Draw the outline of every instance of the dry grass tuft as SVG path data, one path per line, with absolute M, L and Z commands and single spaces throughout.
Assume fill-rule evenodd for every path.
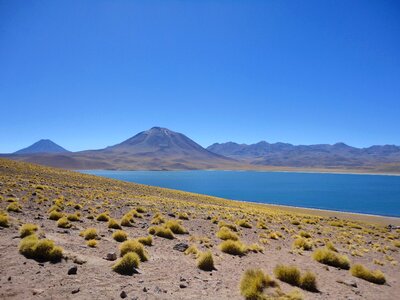
M 97 221 L 106 222 L 109 220 L 109 217 L 107 213 L 103 213 L 99 214 L 96 218 Z
M 220 250 L 225 253 L 233 255 L 237 255 L 242 256 L 240 255 L 245 255 L 247 251 L 247 247 L 241 241 L 225 240 L 227 241 L 223 241 L 219 246 Z
M 173 233 L 178 234 L 185 234 L 189 232 L 182 226 L 182 225 L 180 221 L 176 220 L 170 220 L 166 222 L 165 227 L 171 230 Z
M 160 226 L 151 226 L 148 230 L 149 234 L 154 235 L 165 238 L 170 239 L 174 239 L 174 236 L 172 231 L 171 230 L 171 229 Z
M 216 234 L 216 236 L 222 240 L 231 240 L 235 241 L 239 240 L 239 238 L 237 234 L 227 227 L 221 227 L 219 231 Z
M 94 228 L 87 228 L 87 229 L 81 232 L 80 235 L 84 237 L 85 239 L 86 240 L 90 240 L 99 238 L 98 237 L 97 230 Z
M 132 275 L 135 273 L 135 269 L 139 267 L 140 261 L 140 259 L 137 253 L 133 252 L 130 252 L 126 254 L 118 261 L 112 266 L 112 270 L 120 274 L 125 275 Z
M 92 248 L 98 247 L 97 246 L 97 240 L 93 239 L 91 239 L 86 242 L 87 246 L 91 247 Z
M 240 292 L 243 297 L 248 300 L 256 300 L 267 299 L 263 294 L 264 289 L 267 287 L 274 287 L 278 284 L 268 276 L 264 274 L 262 270 L 258 269 L 249 269 L 243 274 L 240 284 Z
M 137 239 L 139 243 L 140 243 L 146 246 L 152 246 L 153 241 L 153 237 L 150 235 L 146 236 L 148 237 L 140 237 Z
M 298 237 L 293 243 L 292 247 L 298 249 L 302 249 L 307 251 L 311 250 L 313 246 L 312 242 L 302 237 Z
M 207 251 L 200 254 L 197 259 L 197 267 L 202 270 L 206 271 L 210 271 L 215 270 L 213 257 L 211 251 Z
M 141 261 L 147 261 L 148 259 L 148 257 L 147 252 L 142 244 L 136 240 L 127 240 L 122 243 L 119 248 L 120 250 L 120 256 L 124 256 L 125 254 L 130 252 L 134 252 L 139 256 Z
M 51 220 L 55 220 L 56 221 L 60 219 L 64 216 L 63 213 L 56 210 L 52 210 L 49 215 L 49 219 Z
M 121 230 L 119 230 L 115 231 L 112 235 L 112 238 L 118 242 L 122 242 L 127 240 L 128 235 L 125 231 Z
M 357 277 L 376 284 L 383 284 L 386 282 L 385 275 L 379 270 L 372 271 L 360 264 L 356 264 L 351 267 L 350 271 L 353 276 Z
M 313 254 L 313 258 L 317 261 L 324 264 L 331 266 L 336 267 L 343 269 L 349 269 L 350 267 L 350 261 L 347 256 L 339 254 L 326 248 L 321 248 L 316 250 Z
M 57 226 L 60 228 L 69 228 L 73 225 L 71 225 L 66 217 L 64 217 L 60 218 L 57 222 Z
M 55 246 L 54 242 L 50 240 L 46 239 L 39 240 L 36 235 L 32 234 L 27 236 L 21 240 L 19 247 L 19 252 L 23 255 L 28 258 L 34 259 L 38 261 L 51 261 L 55 262 L 61 260 L 63 251 L 61 247 Z
M 9 227 L 9 216 L 6 214 L 0 213 L 0 227 Z
M 38 226 L 34 224 L 26 223 L 28 224 L 24 224 L 20 227 L 19 234 L 20 232 L 20 237 L 23 238 L 30 235 L 34 234 L 38 229 Z
M 108 223 L 108 228 L 115 229 L 121 229 L 121 227 L 119 223 L 114 219 L 113 218 L 109 218 Z

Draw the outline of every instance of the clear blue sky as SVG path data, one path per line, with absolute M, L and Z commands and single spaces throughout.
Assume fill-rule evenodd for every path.
M 71 150 L 100 148 L 117 143 L 151 126 L 162 126 L 184 133 L 204 146 L 217 142 L 231 141 L 251 143 L 261 140 L 290 142 L 296 144 L 331 143 L 342 141 L 355 146 L 368 146 L 374 144 L 400 144 L 400 1 L 320 1 L 218 1 L 214 0 L 182 1 L 0 1 L 0 152 L 11 152 L 46 137 Z

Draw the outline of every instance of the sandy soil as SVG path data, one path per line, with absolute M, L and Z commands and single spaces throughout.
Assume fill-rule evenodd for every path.
M 29 167 L 0 160 L 0 185 L 1 193 L 0 210 L 5 211 L 8 204 L 7 197 L 15 197 L 23 207 L 21 212 L 8 212 L 10 219 L 10 227 L 0 227 L 0 299 L 121 299 L 121 293 L 125 292 L 128 299 L 242 299 L 239 286 L 244 271 L 251 268 L 260 268 L 272 276 L 276 264 L 289 264 L 298 266 L 302 270 L 311 270 L 317 277 L 318 292 L 301 291 L 305 299 L 397 299 L 400 292 L 400 268 L 395 262 L 400 261 L 400 251 L 391 244 L 399 239 L 400 231 L 388 231 L 382 226 L 389 223 L 398 225 L 398 220 L 380 217 L 293 208 L 254 205 L 192 194 L 126 183 L 47 168 Z M 129 210 L 138 206 L 146 208 L 142 218 L 135 218 L 134 227 L 123 227 L 131 239 L 146 236 L 155 212 L 162 212 L 166 219 L 177 219 L 172 215 L 183 211 L 189 213 L 189 220 L 182 220 L 183 226 L 188 230 L 188 234 L 176 235 L 174 240 L 154 236 L 153 245 L 146 247 L 150 259 L 139 266 L 140 275 L 126 276 L 112 271 L 111 267 L 115 262 L 104 259 L 108 252 L 118 252 L 119 243 L 110 236 L 116 230 L 107 228 L 107 223 L 87 218 L 95 205 L 96 214 L 108 209 L 110 216 L 118 219 Z M 310 232 L 315 243 L 314 248 L 322 247 L 322 241 L 332 241 L 340 253 L 348 256 L 352 263 L 361 263 L 369 268 L 382 270 L 388 282 L 382 286 L 352 276 L 349 271 L 324 265 L 312 259 L 312 251 L 292 251 L 293 236 L 300 231 Z M 20 238 L 18 230 L 23 223 L 33 223 L 41 226 L 38 235 L 52 240 L 64 249 L 65 259 L 58 263 L 40 262 L 25 257 L 18 252 Z M 266 249 L 261 253 L 248 253 L 243 256 L 233 256 L 222 252 L 217 246 L 222 241 L 215 236 L 219 225 L 211 222 L 210 215 L 232 223 L 238 218 L 246 218 L 252 224 L 252 228 L 239 228 L 240 239 L 247 244 L 258 243 Z M 67 201 L 83 204 L 80 221 L 73 222 L 70 229 L 58 228 L 55 221 L 48 219 L 48 210 L 61 193 Z M 216 270 L 209 272 L 198 269 L 194 258 L 172 248 L 179 243 L 196 244 L 200 250 L 210 249 L 213 254 Z M 95 227 L 101 236 L 96 249 L 88 247 L 79 232 L 89 227 Z M 278 240 L 268 239 L 267 244 L 260 243 L 260 235 L 275 231 L 283 233 Z M 257 228 L 255 220 L 261 216 L 266 220 L 268 229 Z M 277 280 L 285 293 L 295 289 L 291 285 Z M 329 226 L 333 220 L 343 221 L 344 227 Z M 68 269 L 77 265 L 77 274 L 68 276 Z M 65 205 L 64 213 L 77 212 L 72 206 Z M 210 239 L 208 248 L 198 240 L 205 237 Z M 349 226 L 361 220 L 360 229 Z M 294 218 L 301 221 L 300 227 L 291 222 Z M 307 224 L 303 220 L 316 220 L 318 224 Z M 47 185 L 43 190 L 37 189 L 38 184 Z M 380 260 L 384 265 L 377 265 L 373 260 Z M 356 250 L 364 256 L 350 254 Z M 372 225 L 364 221 L 379 224 Z

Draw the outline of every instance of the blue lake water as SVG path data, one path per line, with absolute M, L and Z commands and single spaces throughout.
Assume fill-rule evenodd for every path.
M 400 176 L 361 175 L 276 172 L 234 171 L 121 171 L 88 170 L 80 172 L 132 182 L 193 192 L 231 199 L 246 201 L 333 210 L 400 217 Z

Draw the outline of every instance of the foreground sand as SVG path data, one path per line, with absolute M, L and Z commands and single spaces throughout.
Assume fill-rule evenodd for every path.
M 246 269 L 259 268 L 273 277 L 273 270 L 277 264 L 294 265 L 303 271 L 309 270 L 315 273 L 318 292 L 301 291 L 303 299 L 397 299 L 400 292 L 400 271 L 398 263 L 400 256 L 398 245 L 400 230 L 386 230 L 386 224 L 399 224 L 398 219 L 324 211 L 262 205 L 232 201 L 194 194 L 129 183 L 24 163 L 0 159 L 0 209 L 5 213 L 10 203 L 17 203 L 22 207 L 20 212 L 8 211 L 9 227 L 0 227 L 0 299 L 120 299 L 122 291 L 126 293 L 126 299 L 243 299 L 240 293 L 239 284 Z M 133 227 L 122 227 L 129 235 L 130 239 L 146 236 L 156 213 L 161 213 L 165 221 L 181 217 L 188 234 L 174 234 L 174 240 L 153 236 L 153 246 L 146 246 L 149 260 L 141 263 L 138 269 L 140 273 L 132 276 L 121 275 L 113 271 L 111 267 L 116 262 L 103 259 L 108 253 L 115 252 L 119 255 L 119 243 L 112 238 L 113 229 L 108 228 L 108 223 L 97 221 L 95 217 L 104 212 L 119 222 L 124 214 L 135 209 L 142 212 L 133 217 Z M 21 239 L 19 233 L 20 225 L 30 222 L 39 226 L 37 236 L 50 239 L 63 248 L 63 258 L 59 263 L 39 262 L 21 255 L 18 250 Z M 349 256 L 351 264 L 360 263 L 371 269 L 381 269 L 385 275 L 387 283 L 382 285 L 375 284 L 353 276 L 346 270 L 321 264 L 312 258 L 313 251 L 324 246 L 329 241 L 333 242 L 339 253 Z M 246 228 L 236 225 L 241 241 L 248 245 L 256 243 L 265 249 L 257 252 L 248 251 L 244 256 L 235 256 L 222 252 L 218 246 L 222 241 L 216 236 L 222 221 L 232 225 L 241 220 L 246 220 L 252 228 Z M 200 251 L 212 250 L 216 271 L 203 271 L 197 268 L 195 257 L 173 249 L 178 243 L 197 246 Z M 79 221 L 70 221 L 71 228 L 59 228 L 56 221 L 49 219 L 49 211 L 57 204 L 65 215 L 79 215 Z M 280 289 L 266 288 L 263 293 L 291 300 L 287 295 L 296 288 L 277 279 Z M 96 228 L 100 237 L 96 248 L 89 247 L 79 233 L 90 226 Z M 293 242 L 302 231 L 312 235 L 308 240 L 314 247 L 309 251 L 292 248 Z M 68 276 L 68 269 L 77 265 L 77 274 Z

